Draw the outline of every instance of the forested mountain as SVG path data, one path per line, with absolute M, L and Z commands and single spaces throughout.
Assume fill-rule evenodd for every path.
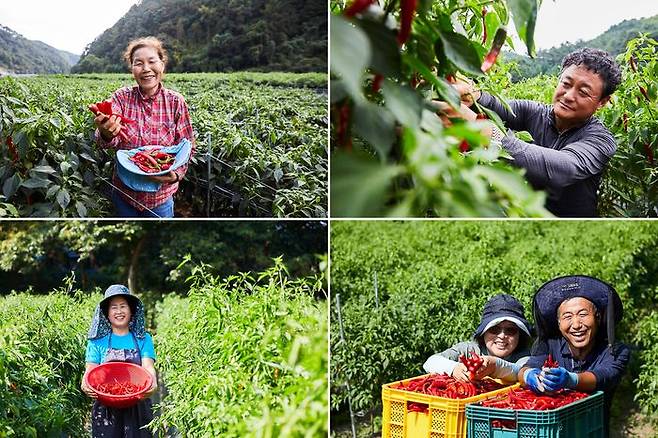
M 168 70 L 175 72 L 254 70 L 275 71 L 327 71 L 328 43 L 327 2 L 323 0 L 143 0 L 131 8 L 116 24 L 93 41 L 86 49 L 73 72 L 118 72 L 127 71 L 121 55 L 131 39 L 152 35 L 162 39 L 170 55 Z
M 66 73 L 70 71 L 71 66 L 77 63 L 79 56 L 72 53 L 59 50 L 40 41 L 29 40 L 11 29 L 7 27 L 0 25 L 0 72 L 21 73 Z
M 626 43 L 641 33 L 649 33 L 654 39 L 658 39 L 658 15 L 641 19 L 625 20 L 611 27 L 604 33 L 591 40 L 585 41 L 580 40 L 574 43 L 565 43 L 560 46 L 538 52 L 535 59 L 511 53 L 505 53 L 505 59 L 512 61 L 517 61 L 519 71 L 511 73 L 514 81 L 546 73 L 551 74 L 558 73 L 560 64 L 563 57 L 570 52 L 583 47 L 590 47 L 605 50 L 615 56 L 625 51 Z

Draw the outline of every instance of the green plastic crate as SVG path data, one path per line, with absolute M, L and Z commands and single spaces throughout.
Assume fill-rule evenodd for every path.
M 604 437 L 603 392 L 599 391 L 587 397 L 557 409 L 539 411 L 527 410 L 515 410 L 485 407 L 481 406 L 477 403 L 466 405 L 467 428 L 468 438 L 595 438 Z M 493 427 L 492 423 L 494 420 L 507 421 L 508 427 Z M 510 427 L 509 422 L 515 422 Z

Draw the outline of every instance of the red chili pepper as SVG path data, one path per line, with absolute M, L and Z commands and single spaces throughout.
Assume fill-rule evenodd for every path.
M 379 74 L 376 74 L 373 80 L 372 86 L 372 90 L 375 94 L 376 93 L 380 90 L 384 77 L 383 75 L 378 73 Z
M 337 131 L 337 140 L 339 145 L 347 149 L 347 150 L 351 150 L 352 146 L 352 140 L 349 134 L 350 108 L 349 103 L 345 102 L 339 111 Z
M 100 113 L 104 114 L 110 117 L 115 116 L 119 119 L 121 123 L 135 123 L 132 119 L 127 118 L 115 113 L 112 113 L 111 102 L 109 101 L 105 101 L 101 102 L 98 102 L 89 106 L 89 108 L 96 116 Z M 127 134 L 123 130 L 118 133 L 120 137 L 127 142 L 128 140 Z
M 415 379 L 392 386 L 392 388 L 421 393 L 445 398 L 458 399 L 466 398 L 503 388 L 504 386 L 490 379 L 472 382 L 461 382 L 446 374 L 432 374 L 425 377 Z
M 622 117 L 624 130 L 626 133 L 628 129 L 628 117 L 627 113 L 624 113 Z
M 470 146 L 468 142 L 466 140 L 462 140 L 459 146 L 459 148 L 460 152 L 464 153 L 470 150 Z
M 487 39 L 487 32 L 486 23 L 485 19 L 488 12 L 488 11 L 485 5 L 482 10 L 482 19 L 483 31 L 483 35 L 482 44 L 485 44 Z
M 652 167 L 654 164 L 654 157 L 653 152 L 651 148 L 651 144 L 649 143 L 644 143 L 644 145 L 643 145 L 647 158 L 647 160 Z
M 140 151 L 131 157 L 130 158 L 142 171 L 150 173 L 158 172 L 160 171 L 169 169 L 175 160 L 175 159 L 172 155 L 160 152 L 156 150 L 151 150 L 147 151 Z
M 15 165 L 19 160 L 19 157 L 17 149 L 15 145 L 11 136 L 7 136 L 6 141 L 7 146 L 9 151 L 12 156 L 12 161 Z
M 469 372 L 469 376 L 470 380 L 474 380 L 477 371 L 483 363 L 483 359 L 475 352 L 471 352 L 469 356 L 461 355 L 459 357 L 459 361 L 463 363 L 467 368 Z M 464 140 L 460 144 L 459 148 L 461 152 L 465 152 L 469 150 L 469 146 L 468 141 Z
M 589 394 L 577 391 L 569 390 L 561 390 L 551 394 L 537 395 L 532 390 L 518 388 L 504 395 L 481 402 L 482 406 L 516 410 L 520 409 L 529 410 L 544 410 L 555 409 L 561 407 L 588 396 Z
M 637 72 L 637 66 L 636 64 L 633 56 L 631 56 L 630 61 L 630 66 L 633 72 Z
M 545 368 L 556 368 L 560 366 L 558 362 L 554 360 L 553 359 L 551 354 L 549 352 L 549 354 L 546 360 L 544 361 L 543 366 Z
M 401 0 L 400 23 L 400 30 L 398 34 L 398 41 L 399 45 L 403 45 L 407 40 L 411 32 L 411 27 L 413 19 L 417 4 L 417 0 Z
M 651 101 L 651 100 L 648 95 L 647 91 L 644 87 L 640 86 L 639 87 L 640 91 L 642 94 L 647 100 L 647 101 Z
M 485 57 L 482 65 L 481 70 L 485 73 L 494 65 L 506 38 L 506 29 L 501 26 L 496 32 L 492 46 L 489 52 Z
M 344 10 L 344 15 L 348 17 L 353 17 L 357 14 L 362 12 L 370 6 L 375 0 L 354 0 L 349 7 Z
M 446 81 L 451 84 L 455 84 L 457 81 L 455 76 L 451 74 L 445 76 L 446 80 Z

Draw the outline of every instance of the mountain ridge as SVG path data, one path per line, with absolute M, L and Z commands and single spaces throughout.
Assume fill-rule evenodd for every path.
M 0 71 L 11 74 L 48 73 L 68 73 L 73 65 L 77 63 L 80 56 L 51 46 L 44 42 L 36 40 L 30 40 L 7 26 L 0 24 Z

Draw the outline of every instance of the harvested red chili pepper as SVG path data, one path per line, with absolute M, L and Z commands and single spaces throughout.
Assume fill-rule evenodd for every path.
M 532 391 L 527 389 L 518 388 L 500 396 L 480 402 L 483 407 L 491 407 L 503 409 L 543 410 L 556 409 L 574 402 L 588 396 L 590 394 L 572 390 L 561 390 L 550 394 L 538 395 Z
M 357 14 L 362 12 L 370 6 L 375 0 L 356 0 L 351 3 L 349 7 L 344 10 L 344 15 L 348 17 L 353 17 Z
M 445 398 L 460 399 L 466 398 L 503 388 L 505 387 L 494 380 L 488 379 L 471 382 L 461 382 L 446 374 L 431 374 L 427 376 L 418 378 L 392 386 L 393 389 L 399 389 L 412 392 L 416 392 Z
M 400 23 L 400 29 L 397 38 L 399 45 L 403 45 L 407 40 L 411 32 L 411 27 L 413 19 L 417 4 L 417 0 L 401 0 Z
M 475 352 L 471 352 L 469 356 L 461 355 L 459 357 L 459 361 L 463 363 L 466 366 L 469 373 L 469 379 L 474 380 L 477 371 L 483 363 L 484 360 Z M 460 145 L 460 151 L 465 152 L 468 150 L 469 146 L 465 139 Z
M 481 67 L 482 72 L 486 73 L 495 63 L 498 56 L 503 45 L 505 41 L 507 33 L 505 27 L 500 27 L 496 32 L 492 46 L 489 52 L 485 57 L 483 63 Z
M 101 393 L 113 395 L 128 395 L 135 394 L 139 392 L 145 388 L 144 386 L 140 386 L 129 382 L 120 382 L 116 381 L 114 382 L 106 383 L 97 385 L 94 389 Z
M 557 368 L 560 366 L 558 362 L 552 358 L 552 354 L 551 356 L 550 352 L 547 358 L 544 362 L 543 364 L 543 368 Z
M 119 114 L 113 113 L 110 101 L 102 101 L 104 102 L 99 102 L 89 105 L 89 109 L 96 115 L 103 114 L 109 116 L 116 116 L 121 123 L 135 123 L 134 120 L 130 119 Z M 120 131 L 119 136 L 126 141 L 128 141 L 127 135 L 124 131 Z
M 150 149 L 152 150 L 138 152 L 130 158 L 142 171 L 149 173 L 154 173 L 169 169 L 176 159 L 173 155 L 161 152 L 157 149 Z

